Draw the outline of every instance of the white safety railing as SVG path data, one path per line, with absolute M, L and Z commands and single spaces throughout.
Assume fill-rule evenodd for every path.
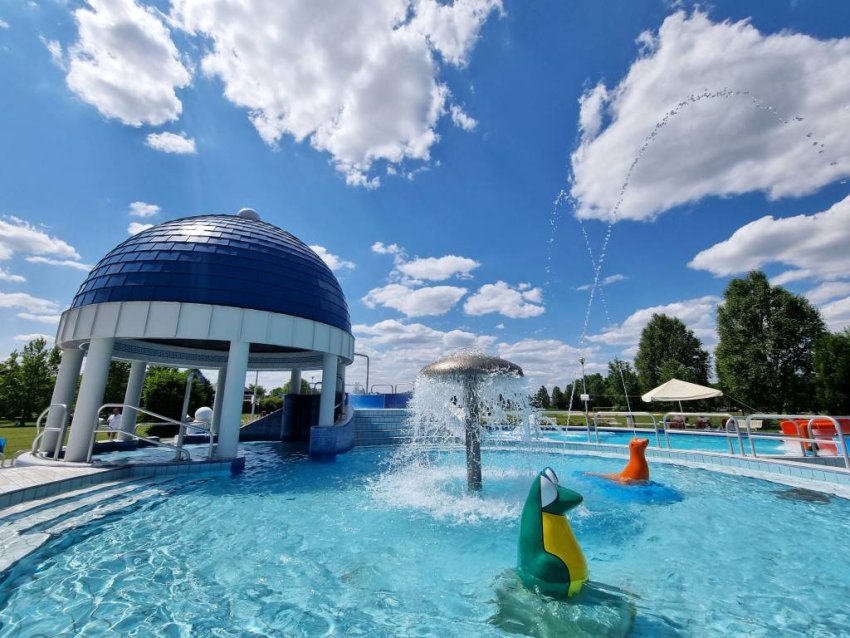
M 96 425 L 92 433 L 86 458 L 86 462 L 91 462 L 95 442 L 98 434 L 105 433 L 120 433 L 135 439 L 144 441 L 154 446 L 175 450 L 176 455 L 175 460 L 191 460 L 191 455 L 182 446 L 182 440 L 185 429 L 188 424 L 184 421 L 176 420 L 134 405 L 119 403 L 108 403 L 100 406 L 96 413 Z M 178 445 L 167 444 L 157 439 L 143 436 L 137 433 L 124 430 L 113 430 L 100 427 L 99 416 L 102 411 L 110 408 L 130 409 L 157 419 L 162 423 L 176 425 L 178 426 Z M 209 455 L 212 456 L 213 448 L 213 438 L 210 432 L 210 442 Z
M 62 403 L 51 404 L 41 412 L 36 421 L 36 435 L 31 445 L 31 453 L 36 454 L 43 438 L 49 432 L 56 432 L 57 436 L 53 452 L 52 457 L 44 456 L 48 458 L 58 459 L 63 445 L 67 428 L 68 416 L 68 412 L 67 405 Z M 59 408 L 63 411 L 59 428 L 45 426 L 42 430 L 42 423 L 45 418 L 49 416 L 50 411 L 55 408 Z

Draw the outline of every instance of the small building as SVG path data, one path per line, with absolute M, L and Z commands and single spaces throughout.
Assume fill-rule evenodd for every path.
M 243 209 L 236 215 L 205 215 L 166 221 L 130 237 L 110 251 L 92 269 L 59 322 L 56 343 L 63 352 L 51 404 L 72 405 L 84 357 L 85 363 L 64 460 L 85 462 L 94 432 L 112 359 L 132 362 L 124 404 L 138 406 L 148 365 L 217 369 L 219 373 L 211 426 L 218 435 L 216 456 L 221 459 L 234 458 L 237 454 L 246 370 L 290 370 L 292 391 L 298 393 L 302 371 L 321 369 L 323 381 L 317 425 L 333 425 L 335 394 L 344 391 L 345 367 L 353 361 L 354 345 L 347 303 L 336 276 L 317 254 L 292 234 L 264 221 L 252 209 Z M 57 408 L 49 413 L 41 450 L 52 450 L 65 415 Z M 131 432 L 136 420 L 135 410 L 126 409 L 121 428 Z

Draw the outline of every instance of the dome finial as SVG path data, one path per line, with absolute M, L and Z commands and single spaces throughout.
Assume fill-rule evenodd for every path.
M 261 219 L 259 214 L 253 209 L 249 208 L 243 208 L 238 211 L 237 216 L 241 218 L 257 221 Z

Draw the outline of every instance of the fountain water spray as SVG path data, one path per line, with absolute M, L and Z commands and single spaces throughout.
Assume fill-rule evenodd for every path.
M 454 430 L 459 421 L 462 425 L 466 451 L 468 490 L 478 492 L 482 486 L 481 453 L 481 419 L 491 424 L 503 425 L 511 423 L 524 427 L 528 425 L 529 403 L 527 385 L 522 378 L 524 373 L 519 366 L 503 359 L 471 351 L 462 351 L 424 367 L 417 378 L 412 407 L 414 418 L 414 440 L 421 439 L 423 435 L 460 435 Z

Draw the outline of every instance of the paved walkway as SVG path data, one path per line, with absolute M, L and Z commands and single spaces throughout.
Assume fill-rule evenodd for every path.
M 108 468 L 68 467 L 6 467 L 0 469 L 0 496 L 22 489 L 36 487 L 57 481 L 82 477 L 100 473 L 107 471 Z

